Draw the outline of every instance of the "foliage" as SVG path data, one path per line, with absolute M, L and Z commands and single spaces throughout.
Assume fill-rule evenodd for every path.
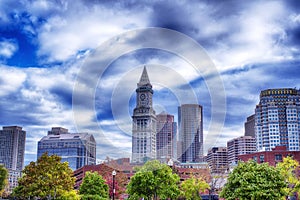
M 284 161 L 279 163 L 278 162 L 277 167 L 284 178 L 285 176 L 285 180 L 288 185 L 287 189 L 286 187 L 286 192 L 287 192 L 289 196 L 291 196 L 296 192 L 300 192 L 300 185 L 299 174 L 296 174 L 296 171 L 299 170 L 299 162 L 290 157 L 287 157 L 282 160 Z
M 129 199 L 138 199 L 142 198 L 150 200 L 151 198 L 157 199 L 157 198 L 161 199 L 174 198 L 178 197 L 180 191 L 178 187 L 179 180 L 180 180 L 178 175 L 172 173 L 172 169 L 168 166 L 166 164 L 162 164 L 156 160 L 146 162 L 142 167 L 138 169 L 134 176 L 132 176 L 130 181 L 127 187 L 127 192 L 130 196 Z
M 205 190 L 210 188 L 208 183 L 204 180 L 200 178 L 197 178 L 194 177 L 187 179 L 181 183 L 181 188 L 180 186 L 181 192 L 181 196 L 185 198 L 187 200 L 201 200 L 201 198 L 199 194 L 199 192 L 204 192 Z
M 8 173 L 7 169 L 2 165 L 0 165 L 0 194 L 1 196 L 4 191 L 6 184 L 7 186 Z
M 61 163 L 61 157 L 54 155 L 49 156 L 45 152 L 36 162 L 32 162 L 28 165 L 27 165 L 23 171 L 23 175 L 18 182 L 18 186 L 14 190 L 12 196 L 17 197 L 22 197 L 29 198 L 33 197 L 43 199 L 55 199 L 60 197 L 67 192 L 72 191 L 75 183 L 75 179 L 72 171 L 69 167 L 67 162 Z
M 284 177 L 280 174 L 278 169 L 274 167 L 270 166 L 267 163 L 259 164 L 252 160 L 248 162 L 239 162 L 238 166 L 229 174 L 228 180 L 221 192 L 219 195 L 227 200 L 237 200 L 235 199 L 244 200 L 259 200 L 264 199 L 273 200 L 282 199 L 286 194 L 285 189 L 287 185 L 284 180 Z
M 79 190 L 81 197 L 81 199 L 86 200 L 103 199 L 107 199 L 108 197 L 108 186 L 105 182 L 101 175 L 100 175 L 96 172 L 86 172 L 85 176 Z
M 62 193 L 61 197 L 57 198 L 57 200 L 80 200 L 80 196 L 78 195 L 76 190 L 72 190 L 70 191 L 66 191 Z

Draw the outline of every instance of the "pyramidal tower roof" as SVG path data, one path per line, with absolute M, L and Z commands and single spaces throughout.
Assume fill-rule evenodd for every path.
M 146 67 L 145 65 L 139 82 L 138 85 L 143 85 L 150 84 L 150 82 L 147 71 Z

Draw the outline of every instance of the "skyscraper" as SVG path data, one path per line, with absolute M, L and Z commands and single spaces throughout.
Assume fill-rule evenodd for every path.
M 3 164 L 7 169 L 18 170 L 22 170 L 24 166 L 24 158 L 25 146 L 26 132 L 21 128 L 23 127 L 15 126 L 7 126 L 2 128 L 4 129 L 0 131 L 0 164 Z
M 0 131 L 0 164 L 3 164 L 6 169 L 7 167 L 9 174 L 9 185 L 8 192 L 11 192 L 13 188 L 17 186 L 17 181 L 20 176 L 21 178 L 21 171 L 23 170 L 24 166 L 25 141 L 26 139 L 26 131 L 22 130 L 22 127 L 16 126 L 7 126 L 2 128 L 4 129 Z
M 203 129 L 202 110 L 202 106 L 195 104 L 184 104 L 179 107 L 178 110 L 179 135 L 179 144 L 180 148 L 178 157 L 180 161 L 184 163 L 187 162 L 197 162 L 201 160 L 203 156 Z
M 156 143 L 157 159 L 161 161 L 166 163 L 169 159 L 176 160 L 177 158 L 176 147 L 177 137 L 176 139 L 177 128 L 177 124 L 174 120 L 174 116 L 163 112 L 158 115 L 157 116 L 157 130 Z
M 281 89 L 269 89 L 261 91 L 260 96 L 260 101 L 255 110 L 255 127 L 256 145 L 258 151 L 271 151 L 275 147 L 281 145 L 286 146 L 289 151 L 300 151 L 300 144 L 299 146 L 300 138 L 299 139 L 300 131 L 300 90 L 289 88 L 283 88 Z
M 245 133 L 243 134 L 246 136 L 250 136 L 255 138 L 255 114 L 252 115 L 248 117 L 247 116 L 247 120 L 244 124 Z
M 156 159 L 156 117 L 155 112 L 153 108 L 152 98 L 153 94 L 152 86 L 149 79 L 147 72 L 146 67 L 144 67 L 139 83 L 137 84 L 136 95 L 136 106 L 133 112 L 133 116 L 132 117 L 133 121 L 132 128 L 132 163 L 143 163 L 150 159 Z
M 67 129 L 60 127 L 53 127 L 51 131 L 48 131 L 48 135 L 43 137 L 38 143 L 38 148 L 37 153 L 38 159 L 43 153 L 47 152 L 49 156 L 50 155 L 56 155 L 61 156 L 63 162 L 67 161 L 71 169 L 75 170 L 85 165 L 91 165 L 96 164 L 96 143 L 93 135 L 86 133 L 69 133 Z

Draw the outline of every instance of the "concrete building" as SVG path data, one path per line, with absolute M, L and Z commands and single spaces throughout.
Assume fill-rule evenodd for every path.
M 269 89 L 261 91 L 259 104 L 256 106 L 255 113 L 255 131 L 257 150 L 260 151 L 271 151 L 274 147 L 279 146 L 286 146 L 288 151 L 299 151 L 300 149 L 299 141 L 300 141 L 300 97 L 300 90 L 289 88 L 284 88 L 282 89 Z
M 237 165 L 239 158 L 238 160 L 238 155 L 248 154 L 256 152 L 256 139 L 250 136 L 240 136 L 242 137 L 235 138 L 227 142 L 227 146 L 228 164 L 229 166 L 233 166 Z
M 26 131 L 22 130 L 22 127 L 16 126 L 5 126 L 2 131 L 1 129 L 0 132 L 0 164 L 4 165 L 5 168 L 8 169 L 9 181 L 8 179 L 9 185 L 9 186 L 7 190 L 8 193 L 12 192 L 12 189 L 17 186 L 17 182 L 19 177 L 21 177 L 21 171 L 23 170 L 24 166 L 25 140 L 26 142 Z
M 272 166 L 277 166 L 275 165 L 279 162 L 282 162 L 284 157 L 292 156 L 291 157 L 299 162 L 300 162 L 300 151 L 289 151 L 286 146 L 277 146 L 270 151 L 265 151 L 257 152 L 250 154 L 239 155 L 238 158 L 240 160 L 245 162 L 251 160 L 251 159 L 257 162 L 258 163 L 263 163 L 265 162 Z
M 174 120 L 174 116 L 163 112 L 156 116 L 157 118 L 157 129 L 156 144 L 156 148 L 157 154 L 156 159 L 157 159 L 164 163 L 167 163 L 169 159 L 176 160 L 177 158 L 177 147 L 176 149 L 177 143 L 177 135 L 176 137 L 177 131 L 177 124 Z
M 179 161 L 184 163 L 187 162 L 198 162 L 202 160 L 203 156 L 203 125 L 202 106 L 195 104 L 184 104 L 179 107 L 178 110 L 179 135 L 179 149 L 178 153 L 179 153 L 178 157 Z
M 227 148 L 225 147 L 214 147 L 208 150 L 207 158 L 207 162 L 211 171 L 212 174 L 219 173 L 223 173 L 227 171 L 229 167 L 228 168 L 227 153 Z
M 92 134 L 84 133 L 69 133 L 67 129 L 60 127 L 53 127 L 51 131 L 48 131 L 48 135 L 43 137 L 38 143 L 37 157 L 39 158 L 42 154 L 46 152 L 50 155 L 54 154 L 62 157 L 62 162 L 68 161 L 70 167 L 74 170 L 79 168 L 85 165 L 92 165 L 96 164 L 96 142 Z
M 147 72 L 146 67 L 144 67 L 139 83 L 137 84 L 136 95 L 136 106 L 133 112 L 133 116 L 132 117 L 133 121 L 132 128 L 132 163 L 143 163 L 149 160 L 156 158 L 156 130 L 157 126 L 156 125 L 157 121 L 155 112 L 153 108 L 152 98 L 153 94 L 152 86 L 149 79 Z
M 255 138 L 255 116 L 254 114 L 252 115 L 248 117 L 247 116 L 247 120 L 244 125 L 245 132 L 244 133 L 245 136 L 250 136 L 254 138 Z

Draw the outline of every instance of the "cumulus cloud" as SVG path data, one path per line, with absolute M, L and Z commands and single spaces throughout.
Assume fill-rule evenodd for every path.
M 0 58 L 2 57 L 6 59 L 12 57 L 14 53 L 18 50 L 18 44 L 13 40 L 4 39 L 0 40 Z
M 94 133 L 98 144 L 99 158 L 108 155 L 116 157 L 117 148 L 122 151 L 124 156 L 130 155 L 131 147 L 131 117 L 135 102 L 135 90 L 143 65 L 149 66 L 148 72 L 155 91 L 154 96 L 154 105 L 158 112 L 164 110 L 173 114 L 177 120 L 177 105 L 191 101 L 187 96 L 192 96 L 204 109 L 204 122 L 206 149 L 215 144 L 224 146 L 226 140 L 243 134 L 243 124 L 247 116 L 252 115 L 260 90 L 275 87 L 300 87 L 298 74 L 299 58 L 299 29 L 300 19 L 298 10 L 300 5 L 297 1 L 249 1 L 241 3 L 234 1 L 154 1 L 141 3 L 137 1 L 76 1 L 71 3 L 67 1 L 48 1 L 44 0 L 16 2 L 5 0 L 0 2 L 0 26 L 7 34 L 0 44 L 0 57 L 7 64 L 1 66 L 0 89 L 0 124 L 7 125 L 14 124 L 23 125 L 28 132 L 26 160 L 33 159 L 36 149 L 35 143 L 53 126 L 63 126 L 73 131 Z M 165 31 L 157 32 L 137 31 L 146 27 L 159 27 L 172 29 L 189 37 L 196 45 L 192 48 L 183 40 L 170 34 L 166 38 Z M 40 67 L 22 68 L 8 64 L 17 52 L 20 60 L 14 60 L 14 64 L 26 59 L 30 55 L 38 60 Z M 208 57 L 204 56 L 197 51 L 202 46 Z M 209 124 L 214 116 L 217 120 L 215 126 Z M 225 94 L 226 102 L 221 95 L 215 95 L 221 92 Z M 222 118 L 222 114 L 226 114 L 225 125 Z M 124 38 L 119 35 L 129 30 Z M 217 67 L 212 68 L 211 59 Z M 225 103 L 226 111 L 220 109 Z M 111 49 L 115 44 L 119 44 L 116 49 Z M 28 39 L 28 44 L 24 45 L 24 39 Z M 223 83 L 225 89 L 219 90 Z M 22 39 L 13 39 L 22 35 Z M 102 51 L 95 54 L 102 47 Z

